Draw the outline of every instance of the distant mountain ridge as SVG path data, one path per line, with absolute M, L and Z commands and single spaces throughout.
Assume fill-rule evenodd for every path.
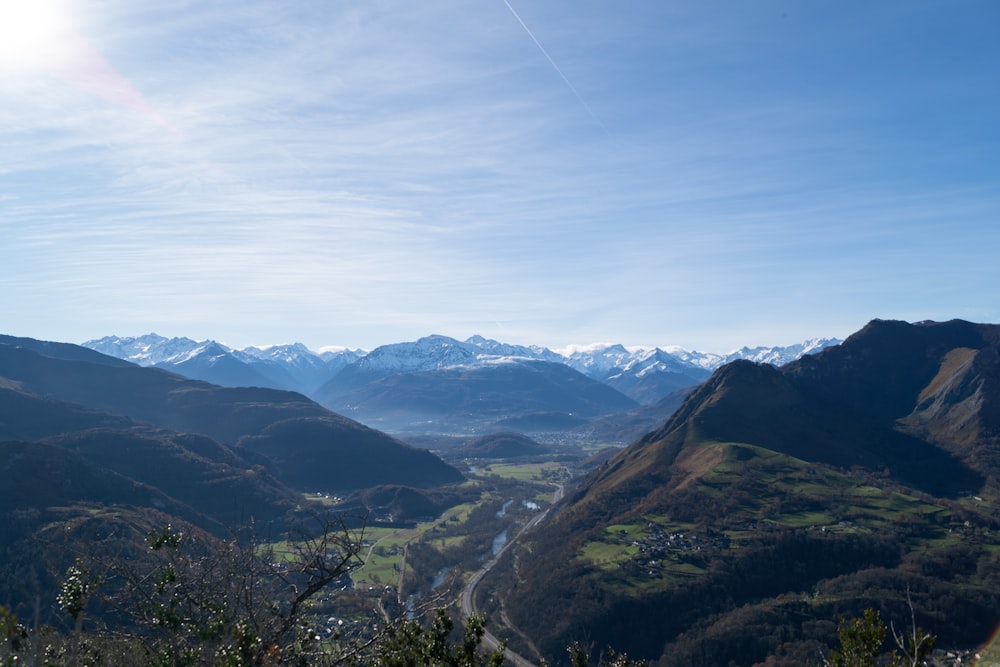
M 565 365 L 642 403 L 654 403 L 675 390 L 702 382 L 715 368 L 739 358 L 780 365 L 841 342 L 832 338 L 815 339 L 791 346 L 742 348 L 725 355 L 687 351 L 680 348 L 627 348 L 619 343 L 572 347 L 561 353 L 544 347 L 507 344 L 477 335 L 462 341 L 442 335 L 430 335 L 414 341 L 383 345 L 370 351 L 345 349 L 334 352 L 315 353 L 300 343 L 263 347 L 231 348 L 213 340 L 199 341 L 184 337 L 167 338 L 153 333 L 135 337 L 110 336 L 85 342 L 82 346 L 144 366 L 154 366 L 224 386 L 260 386 L 291 390 L 315 397 L 319 389 L 345 371 L 367 377 L 484 366 L 510 360 L 532 360 Z
M 363 363 L 350 366 L 316 392 L 316 401 L 337 412 L 384 430 L 394 432 L 490 432 L 507 419 L 543 414 L 559 414 L 587 419 L 638 408 L 635 401 L 612 387 L 584 375 L 563 364 L 515 357 L 503 357 L 484 363 L 449 365 L 439 369 L 405 372 L 395 372 L 369 368 Z
M 151 366 L 173 371 L 192 379 L 202 380 L 223 386 L 257 386 L 296 391 L 307 395 L 345 367 L 363 357 L 363 351 L 346 349 L 335 352 L 315 353 L 300 343 L 262 347 L 249 347 L 238 350 L 212 340 L 198 341 L 184 337 L 167 338 L 154 333 L 133 337 L 108 336 L 85 342 L 81 346 L 143 366 Z
M 837 343 L 836 339 L 818 339 L 793 346 L 746 348 L 724 355 L 691 352 L 677 348 L 628 348 L 619 344 L 598 344 L 555 351 L 539 346 L 513 345 L 475 335 L 463 341 L 442 335 L 429 335 L 414 341 L 384 345 L 369 351 L 343 349 L 318 355 L 301 344 L 235 350 L 215 342 L 147 335 L 134 338 L 109 337 L 84 343 L 87 347 L 143 365 L 149 365 L 226 387 L 253 386 L 297 391 L 340 414 L 403 437 L 434 431 L 482 433 L 519 427 L 532 432 L 563 433 L 597 428 L 623 443 L 620 436 L 659 425 L 678 403 L 666 398 L 682 394 L 707 379 L 712 369 L 736 357 L 781 363 Z M 640 409 L 648 407 L 622 427 L 598 425 L 594 421 Z

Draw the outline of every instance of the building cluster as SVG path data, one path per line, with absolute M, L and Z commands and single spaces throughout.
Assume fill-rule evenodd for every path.
M 700 567 L 706 563 L 711 554 L 729 550 L 731 546 L 731 539 L 723 533 L 701 534 L 691 531 L 668 531 L 657 525 L 650 523 L 646 532 L 640 537 L 629 537 L 627 529 L 619 532 L 620 538 L 625 544 L 629 544 L 637 550 L 631 558 L 618 564 L 629 576 L 645 576 L 656 578 L 667 576 L 695 576 L 690 569 L 677 569 L 680 564 L 688 564 Z

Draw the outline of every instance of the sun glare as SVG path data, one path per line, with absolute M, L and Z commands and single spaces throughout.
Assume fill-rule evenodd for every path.
M 58 57 L 68 29 L 65 7 L 55 0 L 0 0 L 0 68 L 24 68 L 44 66 Z

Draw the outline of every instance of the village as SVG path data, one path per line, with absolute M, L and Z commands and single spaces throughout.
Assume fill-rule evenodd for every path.
M 641 536 L 630 537 L 628 530 L 623 529 L 619 531 L 620 542 L 628 545 L 637 550 L 629 559 L 618 564 L 627 576 L 644 576 L 652 578 L 660 578 L 666 576 L 696 576 L 713 555 L 727 551 L 731 548 L 731 539 L 723 533 L 715 532 L 701 534 L 691 531 L 670 531 L 654 523 L 650 522 Z

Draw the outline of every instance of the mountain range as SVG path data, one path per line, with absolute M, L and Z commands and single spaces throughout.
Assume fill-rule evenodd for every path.
M 693 391 L 669 420 L 602 463 L 560 504 L 553 519 L 491 573 L 490 594 L 501 599 L 506 614 L 543 656 L 552 659 L 584 627 L 596 647 L 608 646 L 663 665 L 806 664 L 837 638 L 834 620 L 875 606 L 885 618 L 910 619 L 906 603 L 912 594 L 918 624 L 939 634 L 939 644 L 973 646 L 988 639 L 1000 617 L 1000 519 L 1000 326 L 959 321 L 910 323 L 875 320 L 841 344 L 779 367 L 743 360 L 727 363 Z M 561 614 L 549 612 L 556 600 Z
M 314 353 L 301 344 L 235 350 L 216 342 L 147 335 L 138 337 L 107 337 L 83 343 L 85 347 L 144 366 L 153 366 L 223 386 L 260 386 L 297 391 L 338 412 L 390 432 L 444 431 L 453 428 L 476 431 L 502 430 L 506 420 L 514 419 L 542 424 L 562 423 L 577 426 L 598 418 L 656 404 L 675 392 L 693 387 L 707 378 L 713 369 L 731 360 L 747 358 L 779 365 L 838 343 L 837 339 L 817 339 L 789 347 L 743 348 L 726 355 L 691 352 L 677 348 L 629 348 L 615 344 L 569 348 L 563 355 L 543 347 L 505 344 L 476 335 L 463 341 L 435 334 L 415 341 L 381 346 L 370 351 L 344 349 Z M 669 414 L 655 413 L 654 423 Z
M 464 342 L 439 335 L 340 358 L 339 371 L 289 360 L 312 353 L 300 346 L 237 355 L 217 343 L 118 342 L 120 355 L 143 346 L 144 366 L 81 346 L 0 335 L 0 597 L 0 604 L 27 603 L 45 587 L 37 566 L 59 543 L 102 544 L 129 534 L 136 539 L 176 519 L 217 534 L 247 519 L 275 527 L 316 506 L 303 492 L 337 493 L 362 513 L 381 505 L 380 516 L 422 519 L 461 502 L 464 476 L 433 454 L 350 418 L 426 427 L 452 441 L 451 460 L 582 456 L 550 440 L 524 436 L 531 430 L 586 428 L 592 454 L 611 433 L 639 433 L 625 448 L 604 448 L 580 466 L 588 471 L 535 527 L 506 548 L 475 589 L 477 609 L 490 613 L 490 628 L 519 652 L 561 665 L 567 644 L 582 639 L 599 651 L 606 646 L 661 665 L 757 664 L 778 667 L 814 663 L 837 639 L 837 618 L 858 616 L 870 606 L 898 624 L 912 618 L 947 646 L 980 646 L 995 631 L 1000 609 L 1000 324 L 874 321 L 841 343 L 784 350 L 792 362 L 771 349 L 741 350 L 731 359 L 683 356 L 677 349 L 636 352 L 615 345 L 555 352 L 474 338 Z M 226 387 L 181 376 L 177 368 L 236 368 L 272 380 L 293 368 L 317 368 L 311 393 L 328 407 L 298 392 L 257 385 Z M 698 367 L 707 377 L 642 405 L 611 382 L 690 373 Z M 450 429 L 455 425 L 488 425 L 487 435 Z

